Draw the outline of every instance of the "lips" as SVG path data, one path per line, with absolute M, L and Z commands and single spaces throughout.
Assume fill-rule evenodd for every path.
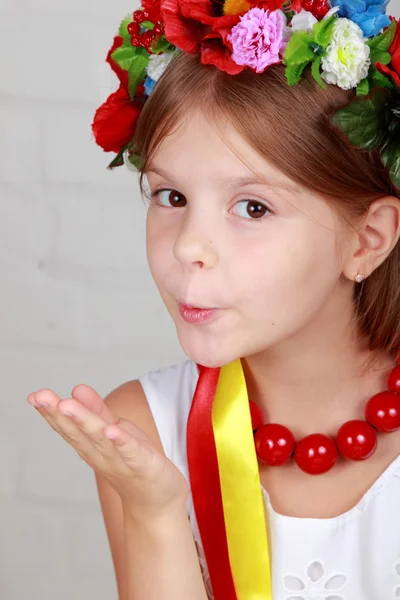
M 206 310 L 213 310 L 217 308 L 212 306 L 204 306 L 200 304 L 198 304 L 188 303 L 182 300 L 178 299 L 178 303 L 185 308 L 189 309 Z
M 213 307 L 207 307 L 196 305 L 184 303 L 180 303 L 183 307 L 188 309 L 205 310 L 213 310 Z
M 196 307 L 191 307 L 191 308 L 186 305 L 179 303 L 179 312 L 181 316 L 186 322 L 190 324 L 197 325 L 208 322 L 212 321 L 219 313 L 218 309 L 204 309 Z

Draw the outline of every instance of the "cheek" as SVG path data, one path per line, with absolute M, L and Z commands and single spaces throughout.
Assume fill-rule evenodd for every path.
M 148 212 L 146 223 L 146 254 L 150 270 L 157 283 L 158 278 L 163 271 L 163 266 L 165 266 L 165 260 L 162 259 L 165 257 L 167 239 L 157 219 L 153 218 L 151 208 L 150 208 Z
M 247 307 L 253 311 L 254 318 L 259 321 L 264 315 L 268 322 L 284 324 L 294 319 L 307 319 L 325 303 L 334 289 L 342 269 L 336 238 L 332 232 L 321 230 L 305 230 L 302 236 L 284 236 L 260 250 L 248 253 L 245 261 L 241 261 L 237 271 L 241 273 L 238 283 L 242 288 L 242 306 L 245 311 Z

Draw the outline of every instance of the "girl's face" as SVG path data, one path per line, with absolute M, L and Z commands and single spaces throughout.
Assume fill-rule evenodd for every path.
M 151 271 L 162 298 L 175 323 L 180 343 L 185 353 L 193 360 L 206 366 L 222 366 L 237 358 L 291 346 L 301 352 L 307 344 L 314 347 L 321 338 L 328 341 L 336 335 L 342 321 L 345 327 L 351 305 L 352 282 L 340 278 L 350 238 L 330 206 L 319 196 L 300 187 L 267 162 L 227 123 L 217 132 L 204 117 L 195 114 L 173 134 L 164 140 L 146 174 L 152 195 L 147 216 L 147 255 Z M 215 319 L 198 324 L 185 322 L 179 311 L 179 302 L 192 306 L 218 309 Z

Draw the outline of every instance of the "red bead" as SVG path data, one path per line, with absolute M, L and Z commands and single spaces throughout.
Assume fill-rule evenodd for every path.
M 253 432 L 257 430 L 262 426 L 264 421 L 262 412 L 259 406 L 254 402 L 250 400 L 249 402 L 252 425 Z
M 400 429 L 400 395 L 394 392 L 387 391 L 376 394 L 368 401 L 365 412 L 366 420 L 380 432 L 393 432 Z
M 377 447 L 377 434 L 375 429 L 370 424 L 365 421 L 359 420 L 352 420 L 343 424 L 340 428 L 337 434 L 336 441 L 337 446 L 340 452 L 345 458 L 356 461 L 368 459 L 375 451 Z
M 133 17 L 134 21 L 138 24 L 142 23 L 146 18 L 145 11 L 139 10 L 138 10 L 133 13 Z
M 151 44 L 152 42 L 148 40 L 143 40 L 142 42 L 142 46 L 150 53 L 151 53 Z
M 389 390 L 395 392 L 400 393 L 400 366 L 396 366 L 391 372 L 389 376 L 388 382 L 388 386 Z
M 311 11 L 312 8 L 314 3 L 314 0 L 304 0 L 302 4 L 303 8 L 307 11 Z
M 132 35 L 131 38 L 131 44 L 136 47 L 138 47 L 142 45 L 141 38 L 139 35 Z
M 264 425 L 258 429 L 254 436 L 257 455 L 262 462 L 270 466 L 279 466 L 287 463 L 293 453 L 295 445 L 295 440 L 291 431 L 283 425 L 270 423 Z
M 153 30 L 155 33 L 155 34 L 159 35 L 163 32 L 163 28 L 160 24 L 156 24 Z
M 154 39 L 155 35 L 154 35 L 153 31 L 149 30 L 143 33 L 141 37 L 143 42 L 147 42 L 147 41 L 151 43 Z
M 322 474 L 330 470 L 334 465 L 339 455 L 336 445 L 333 439 L 322 434 L 311 434 L 298 442 L 296 446 L 295 455 L 295 459 L 298 466 L 305 472 L 313 475 Z
M 128 33 L 132 36 L 133 35 L 138 35 L 140 31 L 140 28 L 138 23 L 136 22 L 132 22 L 128 24 L 127 29 Z
M 323 19 L 323 18 L 329 10 L 329 6 L 325 3 L 321 3 L 316 6 L 314 6 L 312 10 L 312 14 L 319 20 Z

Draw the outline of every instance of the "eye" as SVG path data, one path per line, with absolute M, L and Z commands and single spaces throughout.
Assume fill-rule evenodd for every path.
M 237 203 L 236 206 L 243 206 L 244 209 L 237 215 L 243 218 L 249 218 L 253 220 L 260 220 L 272 212 L 266 205 L 257 200 L 242 200 Z M 168 207 L 181 207 L 186 205 L 187 201 L 184 195 L 175 190 L 167 189 L 160 189 L 152 193 L 152 198 L 156 198 L 159 205 Z
M 180 193 L 175 190 L 165 189 L 161 189 L 152 193 L 152 198 L 156 198 L 158 203 L 163 206 L 179 207 L 183 205 L 182 203 L 186 203 L 186 200 L 183 194 Z
M 239 206 L 243 206 L 243 208 L 238 216 L 246 218 L 250 217 L 253 220 L 261 219 L 267 215 L 265 214 L 272 214 L 272 210 L 271 212 L 266 205 L 257 200 L 243 200 L 236 203 L 235 207 Z

